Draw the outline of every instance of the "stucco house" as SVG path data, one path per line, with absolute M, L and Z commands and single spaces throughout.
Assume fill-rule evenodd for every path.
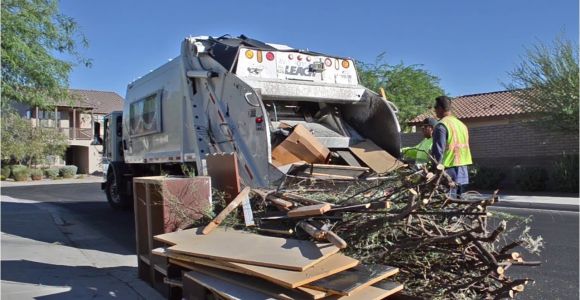
M 470 146 L 475 164 L 488 167 L 507 169 L 517 166 L 528 167 L 538 167 L 548 169 L 552 167 L 553 163 L 561 157 L 563 153 L 570 154 L 578 154 L 579 136 L 575 133 L 558 133 L 540 128 L 536 126 L 530 126 L 529 121 L 533 120 L 533 116 L 518 105 L 520 101 L 515 94 L 509 91 L 493 92 L 461 96 L 452 99 L 452 113 L 468 126 L 470 135 Z M 401 135 L 403 146 L 411 146 L 417 144 L 422 138 L 421 133 L 410 133 Z M 433 116 L 433 112 L 427 112 L 409 121 L 410 125 L 417 125 L 426 117 Z
M 96 146 L 92 145 L 94 123 L 97 122 L 101 123 L 101 132 L 103 127 L 102 125 L 103 117 L 113 111 L 122 110 L 123 106 L 123 98 L 114 92 L 76 89 L 69 90 L 75 100 L 71 103 L 60 102 L 54 109 L 48 110 L 43 110 L 37 107 L 28 107 L 24 106 L 16 107 L 16 109 L 22 116 L 31 120 L 33 126 L 40 126 L 52 128 L 61 132 L 68 136 L 69 147 L 67 149 L 64 158 L 52 158 L 51 163 L 57 165 L 77 165 L 79 174 L 91 174 L 102 171 L 101 167 L 102 146 Z

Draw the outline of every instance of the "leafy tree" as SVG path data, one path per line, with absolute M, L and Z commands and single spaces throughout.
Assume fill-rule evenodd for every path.
M 1 123 L 2 147 L 2 158 L 6 160 L 13 160 L 30 166 L 34 163 L 37 164 L 43 161 L 46 156 L 53 155 L 62 157 L 68 146 L 68 140 L 66 136 L 55 129 L 36 126 L 32 126 L 31 122 L 23 118 L 12 112 L 8 113 L 3 113 Z
M 556 38 L 551 45 L 539 43 L 526 50 L 521 62 L 513 71 L 509 72 L 512 82 L 503 85 L 508 89 L 513 91 L 521 101 L 519 106 L 535 115 L 535 119 L 544 128 L 566 132 L 574 132 L 578 135 L 579 127 L 579 79 L 578 46 L 570 41 Z
M 399 110 L 399 121 L 403 130 L 409 130 L 407 122 L 428 110 L 432 105 L 434 100 L 437 96 L 444 95 L 444 91 L 439 85 L 439 78 L 433 75 L 428 71 L 424 69 L 422 65 L 404 65 L 402 62 L 396 65 L 391 65 L 384 62 L 384 53 L 379 55 L 374 63 L 370 64 L 361 62 L 357 62 L 359 76 L 361 80 L 361 84 L 370 89 L 378 92 L 382 86 L 385 91 L 387 99 L 395 104 Z
M 34 106 L 49 107 L 60 101 L 68 99 L 67 89 L 68 85 L 68 77 L 75 63 L 57 58 L 52 54 L 57 53 L 69 56 L 78 62 L 90 67 L 90 60 L 82 58 L 77 50 L 79 42 L 84 48 L 88 46 L 87 40 L 78 30 L 77 24 L 73 19 L 62 14 L 58 10 L 58 0 L 2 0 L 1 5 L 1 12 L 2 40 L 1 44 L 2 84 L 1 96 L 4 104 L 14 101 Z

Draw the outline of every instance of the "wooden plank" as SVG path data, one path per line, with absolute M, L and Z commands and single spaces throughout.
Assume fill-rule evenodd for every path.
M 362 299 L 369 300 L 380 300 L 390 296 L 402 290 L 404 287 L 403 285 L 396 282 L 390 281 L 383 281 L 370 286 L 366 287 L 349 296 L 334 295 L 324 299 L 333 300 L 358 300 Z
M 288 174 L 307 177 L 309 176 L 320 177 L 325 177 L 341 179 L 355 179 L 357 178 L 369 170 L 370 169 L 366 167 L 354 166 L 336 165 L 322 164 L 293 164 L 291 168 L 289 169 Z
M 224 154 L 213 154 L 205 156 L 208 175 L 211 177 L 212 183 L 212 187 L 225 194 L 226 203 L 230 203 L 236 195 L 238 195 L 241 191 L 237 156 L 236 153 L 230 153 Z
M 307 285 L 307 287 L 314 289 L 326 291 L 341 295 L 349 296 L 364 288 L 380 281 L 399 272 L 399 268 L 377 264 L 376 265 L 360 265 L 336 274 L 318 280 Z
M 399 168 L 404 165 L 401 161 L 397 159 L 381 148 L 368 139 L 349 148 L 355 156 L 356 156 L 374 171 L 380 174 L 388 172 Z
M 156 239 L 174 245 L 168 250 L 180 253 L 201 257 L 205 257 L 227 261 L 244 263 L 298 271 L 306 270 L 327 257 L 339 251 L 337 247 L 330 244 L 318 244 L 308 241 L 266 236 L 230 229 L 217 228 L 211 235 L 203 235 L 199 227 L 187 230 L 155 236 Z
M 271 299 L 276 299 L 272 297 L 254 290 L 235 284 L 226 281 L 197 271 L 190 271 L 183 274 L 187 279 L 192 280 L 201 285 L 217 293 L 221 296 L 229 300 L 248 299 L 262 300 Z
M 217 228 L 226 217 L 244 201 L 248 199 L 248 196 L 250 192 L 250 187 L 246 187 L 217 215 L 208 225 L 206 225 L 202 232 L 202 233 L 206 235 L 210 233 Z
M 337 150 L 336 153 L 342 158 L 343 158 L 346 163 L 351 166 L 355 166 L 359 167 L 361 166 L 359 163 L 350 151 L 346 150 Z
M 330 210 L 332 206 L 328 203 L 324 203 L 326 204 L 321 204 L 305 206 L 299 207 L 295 209 L 293 209 L 287 212 L 288 217 L 297 217 L 312 216 L 316 216 L 321 215 Z

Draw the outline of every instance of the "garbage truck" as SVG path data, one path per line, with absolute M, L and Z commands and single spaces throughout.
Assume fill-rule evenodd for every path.
M 240 178 L 244 185 L 255 187 L 268 187 L 281 178 L 286 169 L 272 162 L 272 150 L 280 140 L 278 136 L 289 126 L 302 125 L 326 147 L 332 151 L 344 149 L 362 140 L 369 140 L 395 157 L 400 154 L 400 129 L 396 115 L 397 109 L 395 105 L 360 83 L 353 59 L 293 48 L 285 45 L 263 42 L 243 36 L 236 37 L 227 36 L 217 37 L 203 36 L 186 38 L 182 41 L 180 55 L 138 79 L 128 84 L 123 110 L 111 113 L 104 118 L 103 138 L 99 136 L 100 129 L 95 129 L 95 144 L 103 144 L 103 155 L 105 179 L 102 187 L 112 208 L 122 208 L 132 205 L 132 179 L 136 177 L 183 173 L 185 169 L 204 175 L 205 156 L 220 153 L 236 153 Z

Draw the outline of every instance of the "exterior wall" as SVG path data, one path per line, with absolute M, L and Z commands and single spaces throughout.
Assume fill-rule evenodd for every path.
M 531 167 L 540 167 L 549 170 L 555 161 L 559 159 L 563 153 L 570 154 L 579 154 L 579 136 L 574 134 L 566 134 L 547 131 L 520 122 L 488 126 L 473 126 L 468 124 L 470 136 L 470 146 L 475 165 L 511 170 L 514 166 Z M 421 133 L 404 133 L 402 137 L 402 146 L 412 146 L 421 141 L 422 137 Z
M 100 174 L 104 172 L 102 162 L 102 153 L 103 147 L 101 146 L 89 146 L 88 151 L 88 169 L 89 167 L 88 173 L 91 174 Z

